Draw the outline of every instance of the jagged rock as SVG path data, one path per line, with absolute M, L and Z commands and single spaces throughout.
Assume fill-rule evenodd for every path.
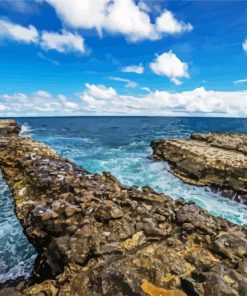
M 204 210 L 192 203 L 187 203 L 183 200 L 174 201 L 168 196 L 157 193 L 148 186 L 141 188 L 135 186 L 128 188 L 108 173 L 100 174 L 91 174 L 67 160 L 60 157 L 47 147 L 31 139 L 18 137 L 1 137 L 0 142 L 0 166 L 4 176 L 13 194 L 17 215 L 29 239 L 37 249 L 38 255 L 31 280 L 21 287 L 11 288 L 0 290 L 0 295 L 5 295 L 98 296 L 168 296 L 201 295 L 205 296 L 246 295 L 247 278 L 246 251 L 247 227 L 235 225 L 223 219 L 214 217 Z
M 166 160 L 170 164 L 172 173 L 183 181 L 190 184 L 202 186 L 206 185 L 211 187 L 214 191 L 218 187 L 223 195 L 247 204 L 247 134 L 223 133 L 201 133 L 196 134 L 192 134 L 190 139 L 171 139 L 154 141 L 150 144 L 152 145 L 154 158 Z
M 16 122 L 15 120 L 1 120 L 0 123 L 0 134 L 1 138 L 2 136 L 6 137 L 11 136 L 18 136 L 19 132 L 20 132 L 21 128 Z

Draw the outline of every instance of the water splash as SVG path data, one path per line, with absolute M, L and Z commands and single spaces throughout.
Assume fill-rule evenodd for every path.
M 193 132 L 222 131 L 230 131 L 245 132 L 247 128 L 247 119 L 185 118 L 135 118 L 94 117 L 66 118 L 31 118 L 17 119 L 22 125 L 21 135 L 30 136 L 51 146 L 61 155 L 71 159 L 89 171 L 96 172 L 109 171 L 127 185 L 135 184 L 139 186 L 149 185 L 160 192 L 164 192 L 174 198 L 181 198 L 194 202 L 214 215 L 222 217 L 238 224 L 247 223 L 247 207 L 211 192 L 208 188 L 190 186 L 182 182 L 169 173 L 169 166 L 163 162 L 154 162 L 147 158 L 153 153 L 149 147 L 150 140 L 161 138 L 186 138 Z M 10 279 L 14 279 L 20 276 L 28 277 L 32 269 L 36 253 L 27 240 L 15 215 L 10 192 L 0 176 L 0 283 Z
M 3 283 L 8 280 L 13 280 L 22 277 L 26 278 L 30 276 L 36 255 L 34 248 L 29 243 L 23 232 L 23 230 L 15 214 L 12 199 L 11 193 L 9 189 L 4 181 L 1 172 L 0 174 L 0 209 L 1 207 L 0 216 L 0 283 Z
M 23 123 L 21 126 L 20 136 L 30 136 L 31 138 L 32 134 L 32 130 L 33 131 L 31 127 L 28 123 Z

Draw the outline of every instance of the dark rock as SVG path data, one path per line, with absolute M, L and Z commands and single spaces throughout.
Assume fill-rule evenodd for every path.
M 205 296 L 220 295 L 246 295 L 247 279 L 246 255 L 247 226 L 238 226 L 219 218 L 214 217 L 204 210 L 192 203 L 187 203 L 183 200 L 175 201 L 166 195 L 157 193 L 149 187 L 139 188 L 135 186 L 127 188 L 109 173 L 100 174 L 91 174 L 57 155 L 45 145 L 27 138 L 1 136 L 0 141 L 0 165 L 4 176 L 13 194 L 16 213 L 29 239 L 37 249 L 38 253 L 32 278 L 23 285 L 0 290 L 0 295 L 55 296 L 114 296 L 169 296 L 201 295 Z

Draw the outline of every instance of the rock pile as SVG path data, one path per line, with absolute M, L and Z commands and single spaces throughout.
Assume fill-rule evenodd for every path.
M 21 129 L 21 127 L 13 120 L 0 120 L 0 134 L 1 138 L 3 135 L 4 137 L 11 136 L 17 136 L 19 133 Z
M 247 227 L 235 225 L 220 218 L 214 217 L 194 204 L 179 200 L 175 201 L 163 194 L 159 194 L 147 186 L 140 188 L 134 186 L 129 188 L 125 186 L 109 173 L 91 174 L 69 161 L 58 156 L 51 150 L 40 143 L 27 138 L 15 137 L 1 137 L 0 142 L 0 165 L 7 182 L 12 191 L 16 207 L 16 213 L 30 242 L 36 247 L 38 254 L 31 282 L 19 284 L 16 288 L 8 287 L 0 291 L 1 296 L 24 295 L 41 296 L 45 295 L 54 296 L 103 296 L 151 296 L 236 295 L 247 296 Z
M 196 185 L 207 185 L 215 189 L 219 188 L 225 196 L 234 198 L 238 201 L 247 204 L 247 134 L 217 133 L 200 133 L 198 134 L 192 134 L 190 139 L 173 139 L 154 141 L 151 144 L 155 158 L 166 160 L 171 166 L 171 172 L 185 182 Z

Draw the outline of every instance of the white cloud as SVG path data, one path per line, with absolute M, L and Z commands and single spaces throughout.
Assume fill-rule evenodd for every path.
M 71 110 L 69 109 L 74 110 L 79 110 L 79 105 L 77 103 L 70 101 L 65 97 L 67 96 L 62 95 L 58 95 L 58 97 L 62 103 L 65 108 L 66 109 Z
M 193 28 L 193 26 L 189 23 L 185 23 L 176 19 L 172 13 L 171 11 L 165 10 L 156 20 L 156 26 L 158 31 L 163 33 L 170 34 L 177 34 L 185 32 L 190 32 Z
M 21 93 L 0 95 L 0 116 L 30 116 L 53 115 L 81 115 L 85 114 L 106 115 L 145 115 L 176 116 L 183 115 L 192 116 L 196 115 L 205 116 L 231 116 L 236 117 L 247 116 L 247 91 L 226 92 L 220 91 L 210 91 L 206 90 L 202 87 L 189 91 L 177 93 L 170 93 L 166 91 L 154 91 L 141 96 L 136 96 L 126 95 L 119 93 L 113 88 L 102 85 L 86 84 L 85 89 L 78 97 L 70 99 L 63 95 L 53 95 L 44 91 L 38 91 L 32 94 L 27 94 Z
M 72 52 L 76 52 L 85 53 L 85 49 L 84 40 L 82 37 L 77 34 L 73 34 L 70 32 L 63 30 L 62 34 L 57 33 L 53 32 L 43 32 L 42 35 L 41 47 L 46 50 L 55 50 L 61 53 Z
M 178 78 L 189 78 L 188 67 L 188 65 L 180 60 L 172 51 L 171 51 L 163 53 L 159 56 L 156 57 L 155 61 L 150 64 L 150 67 L 155 74 L 163 76 L 167 76 L 171 81 L 178 85 L 182 83 Z
M 138 84 L 135 82 L 125 78 L 111 76 L 111 77 L 108 78 L 111 80 L 122 82 L 125 82 L 126 83 L 125 86 L 127 88 L 133 88 L 137 87 Z
M 234 84 L 245 83 L 247 82 L 247 79 L 242 79 L 240 80 L 236 80 L 235 79 Z
M 70 100 L 63 95 L 54 96 L 48 92 L 40 90 L 32 94 L 17 93 L 13 94 L 6 94 L 0 95 L 0 116 L 30 116 L 53 115 L 76 114 L 80 107 L 74 101 Z
M 122 72 L 130 73 L 143 74 L 144 72 L 144 68 L 141 64 L 139 65 L 133 65 L 127 66 L 121 69 Z
M 150 13 L 152 10 L 148 4 L 147 6 L 147 3 L 141 0 L 138 4 L 139 8 L 144 11 L 148 13 Z
M 0 38 L 4 38 L 20 42 L 27 43 L 37 43 L 39 35 L 37 30 L 34 26 L 30 25 L 27 27 L 22 26 L 11 22 L 6 20 L 0 20 Z
M 142 87 L 141 89 L 148 92 L 151 92 L 151 89 L 147 87 Z
M 75 28 L 93 29 L 95 28 L 100 31 L 102 28 L 102 24 L 104 21 L 106 16 L 106 12 L 107 4 L 110 0 L 82 0 L 84 1 L 78 0 L 43 0 L 45 1 L 55 8 L 57 14 L 64 23 L 69 26 Z
M 36 92 L 35 91 L 34 96 L 35 96 L 46 99 L 51 99 L 52 97 L 53 96 L 49 93 L 45 91 L 41 90 L 40 90 Z
M 190 91 L 178 93 L 171 93 L 164 91 L 155 91 L 141 97 L 130 96 L 119 94 L 111 88 L 104 87 L 91 84 L 87 84 L 85 90 L 81 95 L 81 97 L 84 113 L 107 114 L 113 114 L 148 115 L 193 115 L 197 114 L 201 115 L 228 116 L 247 116 L 247 91 L 232 92 L 208 91 L 202 87 Z M 103 100 L 101 92 L 105 93 L 109 92 L 112 94 Z M 92 94 L 92 89 L 96 89 L 98 89 L 97 93 Z
M 130 81 L 124 86 L 127 88 L 136 88 L 138 84 L 136 82 Z
M 145 12 L 141 10 L 139 6 L 135 4 L 134 0 L 116 0 L 109 5 L 109 15 L 105 19 L 104 26 L 107 31 L 114 33 L 119 33 L 124 35 L 128 37 L 128 39 L 134 42 L 139 40 L 146 39 L 157 39 L 156 33 L 150 19 L 149 15 Z
M 243 49 L 247 52 L 247 38 L 243 43 L 242 45 Z
M 85 48 L 84 39 L 80 35 L 76 34 L 63 30 L 61 34 L 54 32 L 43 32 L 39 37 L 39 33 L 35 27 L 31 25 L 28 27 L 24 27 L 18 24 L 13 23 L 5 20 L 0 20 L 0 38 L 12 40 L 19 42 L 28 43 L 33 43 L 38 44 L 45 50 L 55 50 L 61 53 L 76 52 L 85 53 L 86 49 Z M 46 57 L 42 53 L 38 53 L 38 56 L 43 59 L 53 63 L 57 65 L 58 63 Z
M 168 32 L 168 27 L 171 28 L 171 16 L 168 25 L 163 26 L 167 18 L 167 14 L 169 11 L 164 12 L 157 24 L 152 22 L 149 14 L 151 9 L 141 0 L 138 5 L 134 0 L 53 0 L 42 0 L 45 1 L 55 8 L 57 14 L 65 25 L 77 29 L 96 29 L 101 37 L 104 30 L 105 31 L 115 34 L 121 34 L 127 37 L 127 39 L 134 42 L 145 39 L 154 40 L 162 37 L 163 32 L 172 34 L 177 33 L 177 29 L 183 32 L 192 30 L 192 26 L 177 20 L 172 15 L 172 25 L 176 28 Z
M 90 84 L 86 83 L 85 85 L 87 90 L 87 95 L 94 98 L 101 99 L 110 99 L 116 96 L 117 94 L 117 92 L 111 87 L 107 88 L 106 86 L 102 85 L 98 85 Z

